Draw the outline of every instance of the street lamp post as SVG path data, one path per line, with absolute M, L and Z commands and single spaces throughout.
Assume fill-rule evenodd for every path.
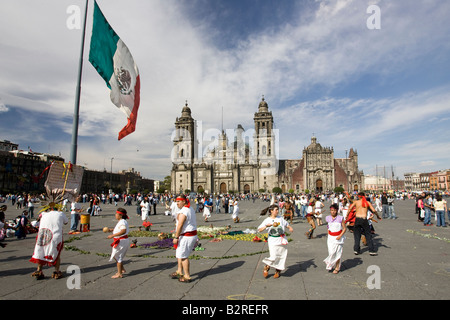
M 112 191 L 112 164 L 114 159 L 113 157 L 110 159 L 111 163 L 110 178 L 110 194 Z

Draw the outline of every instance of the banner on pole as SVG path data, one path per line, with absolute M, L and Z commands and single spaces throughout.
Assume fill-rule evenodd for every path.
M 82 166 L 72 165 L 69 161 L 69 163 L 58 162 L 54 162 L 51 166 L 48 174 L 47 179 L 44 185 L 49 196 L 52 195 L 56 199 L 67 199 L 72 202 L 76 199 L 80 192 L 84 170 Z

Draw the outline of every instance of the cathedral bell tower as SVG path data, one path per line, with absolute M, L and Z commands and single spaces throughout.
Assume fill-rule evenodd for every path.
M 258 162 L 263 161 L 269 160 L 274 156 L 275 152 L 274 138 L 273 127 L 273 119 L 272 112 L 268 110 L 268 105 L 263 96 L 258 108 L 258 112 L 256 112 L 254 116 L 255 130 L 254 142 L 255 142 L 254 148 L 255 152 L 254 155 Z
M 195 152 L 194 151 L 194 136 L 195 124 L 194 120 L 191 115 L 191 111 L 186 101 L 184 108 L 183 106 L 181 117 L 176 117 L 175 128 L 175 136 L 173 140 L 174 145 L 172 157 L 175 163 L 193 164 Z
M 254 115 L 255 131 L 254 138 L 253 155 L 252 159 L 258 167 L 259 174 L 258 177 L 258 185 L 262 187 L 262 189 L 268 190 L 272 190 L 273 187 L 277 186 L 277 180 L 278 162 L 275 150 L 276 137 L 273 128 L 274 123 L 272 113 L 268 108 L 268 105 L 263 96 L 261 102 L 259 103 L 258 110 Z
M 176 117 L 175 130 L 172 136 L 173 145 L 171 157 L 173 165 L 172 170 L 172 183 L 171 190 L 172 192 L 181 193 L 187 189 L 192 191 L 193 181 L 193 167 L 195 159 L 195 121 L 191 115 L 191 110 L 188 106 L 187 100 L 186 103 L 182 110 L 181 117 Z

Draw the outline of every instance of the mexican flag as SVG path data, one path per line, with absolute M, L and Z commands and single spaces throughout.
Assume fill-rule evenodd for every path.
M 140 101 L 140 81 L 139 72 L 131 54 L 127 47 L 111 27 L 104 16 L 96 2 L 94 0 L 94 7 L 93 26 L 90 47 L 89 60 L 97 71 L 105 81 L 107 86 L 111 90 L 110 95 L 111 101 L 121 110 L 125 113 L 128 119 L 128 123 L 119 133 L 118 140 L 135 131 L 137 117 Z

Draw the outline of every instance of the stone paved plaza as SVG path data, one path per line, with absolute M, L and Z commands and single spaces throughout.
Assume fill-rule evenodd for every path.
M 112 205 L 102 205 L 100 216 L 91 217 L 91 232 L 69 236 L 69 224 L 65 226 L 66 249 L 62 253 L 61 269 L 65 274 L 64 278 L 57 280 L 50 278 L 53 268 L 44 268 L 46 279 L 38 281 L 30 276 L 37 266 L 28 261 L 32 255 L 36 236 L 31 233 L 25 240 L 6 239 L 7 246 L 0 249 L 0 300 L 45 300 L 49 299 L 74 300 L 84 299 L 109 300 L 117 299 L 136 300 L 304 300 L 371 300 L 375 299 L 396 300 L 448 300 L 450 296 L 450 228 L 424 227 L 414 214 L 414 200 L 399 200 L 394 204 L 398 220 L 382 220 L 375 224 L 376 235 L 374 239 L 379 255 L 370 257 L 366 247 L 362 247 L 362 255 L 353 255 L 353 235 L 347 231 L 344 247 L 342 270 L 338 275 L 327 272 L 323 260 L 327 255 L 327 234 L 326 225 L 316 228 L 316 239 L 307 240 L 305 234 L 309 225 L 303 220 L 295 218 L 293 224 L 294 232 L 289 236 L 292 240 L 288 245 L 287 268 L 277 280 L 273 276 L 273 269 L 268 279 L 263 278 L 261 260 L 268 255 L 267 243 L 236 240 L 224 240 L 220 242 L 201 240 L 203 251 L 195 251 L 191 264 L 192 283 L 181 283 L 168 277 L 177 268 L 173 249 L 157 249 L 129 248 L 125 265 L 127 272 L 123 279 L 110 279 L 116 271 L 115 263 L 109 262 L 110 242 L 101 228 L 115 226 L 114 213 L 116 208 Z M 209 222 L 205 224 L 201 214 L 197 213 L 198 225 L 231 226 L 233 231 L 255 228 L 262 222 L 259 213 L 268 203 L 258 200 L 240 202 L 240 223 L 234 224 L 230 214 L 213 214 Z M 158 204 L 158 214 L 150 216 L 153 231 L 169 232 L 175 228 L 171 217 L 163 215 L 164 207 Z M 134 206 L 128 207 L 130 231 L 136 230 L 141 223 Z M 80 269 L 80 289 L 73 288 L 72 270 L 73 266 Z M 8 206 L 6 214 L 8 220 L 20 214 L 20 210 Z M 137 245 L 155 242 L 156 238 L 130 238 L 138 240 Z M 325 202 L 325 207 L 329 208 L 330 202 Z M 117 296 L 118 285 L 121 293 Z M 328 208 L 323 217 L 329 214 Z

